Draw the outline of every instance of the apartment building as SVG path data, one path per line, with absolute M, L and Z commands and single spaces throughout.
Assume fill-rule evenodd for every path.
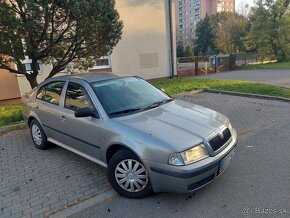
M 176 65 L 176 55 L 175 10 L 175 0 L 161 0 L 157 1 L 153 0 L 116 0 L 116 6 L 124 25 L 122 38 L 115 48 L 110 56 L 105 56 L 98 60 L 95 66 L 88 70 L 91 72 L 112 72 L 116 74 L 131 74 L 140 76 L 146 79 L 151 79 L 169 77 L 177 74 Z M 4 74 L 0 68 L 0 90 L 14 90 L 15 93 L 10 91 L 0 92 L 0 100 L 15 98 L 19 98 L 19 96 L 31 89 L 30 85 L 23 75 L 12 75 L 7 72 Z M 52 68 L 52 64 L 39 64 L 39 74 L 37 79 L 40 84 L 48 75 Z M 32 60 L 27 57 L 22 62 L 25 66 L 28 73 L 31 70 L 30 65 Z M 70 72 L 65 72 L 55 75 L 57 76 L 65 74 Z
M 235 0 L 176 0 L 176 7 L 177 29 L 177 40 L 182 41 L 184 45 L 191 45 L 195 37 L 195 31 L 197 23 L 207 15 L 213 15 L 219 12 L 235 12 Z

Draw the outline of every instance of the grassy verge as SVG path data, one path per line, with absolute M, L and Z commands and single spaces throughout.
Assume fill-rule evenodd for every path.
M 8 105 L 0 105 L 0 127 L 17 123 L 23 120 L 22 115 L 22 106 L 19 104 L 12 104 Z
M 184 92 L 202 89 L 214 89 L 228 91 L 233 91 L 245 93 L 257 94 L 290 98 L 290 89 L 285 88 L 272 85 L 257 83 L 243 81 L 231 80 L 218 80 L 204 79 L 182 78 L 174 78 L 176 79 L 171 79 L 154 82 L 157 87 L 165 89 L 167 93 L 172 95 Z
M 272 63 L 258 64 L 252 64 L 240 66 L 239 69 L 255 70 L 256 69 L 290 69 L 290 62 L 270 62 Z

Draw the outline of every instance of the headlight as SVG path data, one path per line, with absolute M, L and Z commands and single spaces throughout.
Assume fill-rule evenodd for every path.
M 227 121 L 226 125 L 229 130 L 232 131 L 233 128 L 231 122 L 229 121 Z
M 179 166 L 183 166 L 184 164 L 183 160 L 180 154 L 178 153 L 174 154 L 172 154 L 169 158 L 169 164 L 172 165 Z
M 198 161 L 207 157 L 208 157 L 208 154 L 203 145 L 199 145 L 185 151 L 179 153 L 173 154 L 169 157 L 169 164 L 178 166 L 187 165 Z

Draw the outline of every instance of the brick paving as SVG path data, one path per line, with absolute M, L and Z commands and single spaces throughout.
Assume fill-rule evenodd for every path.
M 59 147 L 55 146 L 50 149 L 42 151 L 35 148 L 32 141 L 28 130 L 22 130 L 8 133 L 0 137 L 0 217 L 46 217 L 89 198 L 111 190 L 111 188 L 107 180 L 105 169 L 81 157 Z M 237 129 L 240 136 L 246 134 L 250 133 L 255 130 L 270 128 L 271 125 L 284 122 L 285 120 L 289 121 L 290 109 L 290 104 L 283 102 L 250 98 L 207 93 L 203 93 L 192 96 L 185 96 L 180 99 L 209 107 L 227 115 Z
M 42 151 L 35 148 L 32 141 L 28 130 L 7 133 L 0 138 L 0 171 L 1 175 L 0 180 L 0 217 L 44 217 L 63 209 L 78 202 L 107 191 L 111 189 L 107 181 L 106 173 L 105 169 L 81 157 L 54 145 L 51 149 Z
M 245 134 L 252 131 L 256 129 L 263 128 L 272 124 L 273 123 L 285 120 L 285 119 L 290 117 L 290 103 L 273 100 L 268 100 L 245 97 L 232 96 L 220 94 L 205 93 L 201 93 L 193 96 L 185 96 L 180 98 L 180 99 L 204 106 L 215 110 L 226 115 L 231 121 L 234 125 L 240 135 Z
M 162 217 L 166 218 L 187 217 L 204 217 L 208 218 L 227 217 L 243 218 L 248 217 L 290 217 L 289 195 L 290 185 L 290 173 L 289 169 L 290 163 L 290 148 L 289 144 L 290 140 L 290 104 L 277 101 L 273 101 L 249 98 L 205 93 L 182 98 L 182 99 L 212 108 L 222 112 L 229 117 L 239 134 L 239 140 L 236 154 L 226 172 L 214 182 L 192 194 L 186 194 L 182 195 L 161 193 L 145 199 L 139 200 L 126 199 L 121 197 L 113 200 L 97 204 L 74 214 L 71 218 L 101 218 L 105 217 L 116 218 L 135 218 Z M 269 210 L 279 210 L 280 212 L 269 212 Z

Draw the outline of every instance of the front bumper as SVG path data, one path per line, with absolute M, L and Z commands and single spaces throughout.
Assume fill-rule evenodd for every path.
M 230 156 L 237 143 L 237 133 L 234 129 L 232 132 L 232 137 L 231 141 L 226 148 L 219 153 L 215 156 L 206 158 L 193 164 L 188 165 L 179 167 L 166 164 L 162 164 L 157 162 L 149 161 L 145 161 L 148 171 L 149 169 L 150 178 L 153 189 L 156 193 L 160 192 L 181 193 L 186 193 L 194 191 L 208 184 L 217 178 L 224 170 L 221 173 L 221 163 L 224 158 L 229 154 Z

